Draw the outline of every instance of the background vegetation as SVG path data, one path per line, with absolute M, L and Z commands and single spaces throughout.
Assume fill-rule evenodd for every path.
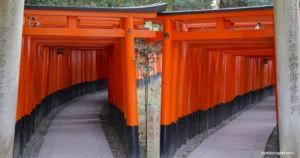
M 25 0 L 25 4 L 37 5 L 60 6 L 74 6 L 97 7 L 128 7 L 144 5 L 156 3 L 169 3 L 167 11 L 195 10 L 212 9 L 222 8 L 241 7 L 253 6 L 272 5 L 274 0 Z

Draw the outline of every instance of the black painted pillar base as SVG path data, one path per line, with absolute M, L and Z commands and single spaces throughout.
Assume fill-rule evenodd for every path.
M 160 149 L 160 154 L 162 158 L 169 158 L 173 157 L 176 152 L 182 145 L 186 143 L 188 139 L 191 139 L 197 135 L 202 133 L 206 131 L 211 128 L 215 127 L 232 116 L 244 109 L 249 105 L 261 100 L 270 95 L 272 95 L 274 89 L 273 85 L 259 90 L 249 92 L 243 95 L 236 96 L 232 101 L 225 103 L 221 103 L 213 107 L 203 111 L 199 110 L 192 113 L 181 118 L 178 118 L 178 121 L 169 125 L 161 125 L 161 133 L 160 142 L 161 140 Z
M 128 126 L 126 125 L 126 121 L 124 115 L 124 113 L 117 108 L 114 104 L 110 104 L 110 112 L 109 110 L 110 124 L 111 124 L 115 126 L 120 137 L 125 143 L 124 145 L 126 149 L 126 153 L 128 157 L 133 158 L 139 158 L 140 156 L 139 141 L 139 137 L 138 126 Z
M 128 137 L 127 143 L 126 143 L 128 147 L 127 154 L 128 157 L 133 158 L 138 158 L 140 157 L 139 140 L 138 126 L 126 126 L 126 134 L 127 132 L 126 136 Z

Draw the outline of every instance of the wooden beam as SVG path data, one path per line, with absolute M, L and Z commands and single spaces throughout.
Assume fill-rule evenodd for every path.
M 190 47 L 194 48 L 237 48 L 250 47 L 258 49 L 261 49 L 261 47 L 269 47 L 271 48 L 265 48 L 263 49 L 268 49 L 272 48 L 273 45 L 274 47 L 274 44 L 270 43 L 259 43 L 255 44 L 251 43 L 241 43 L 237 44 L 233 43 L 228 43 L 218 44 L 214 43 L 211 43 L 207 44 L 190 44 Z M 223 49 L 219 49 L 221 50 Z
M 228 28 L 232 26 L 232 23 L 224 18 L 217 18 L 216 22 L 216 26 L 215 26 L 217 31 L 222 31 L 226 29 L 227 28 Z
M 102 45 L 96 44 L 40 44 L 40 46 L 53 47 L 65 47 L 80 48 L 104 48 L 108 46 L 110 44 L 100 44 Z
M 157 32 L 159 31 L 155 32 L 156 33 L 156 37 L 155 38 L 151 38 L 147 39 L 148 41 L 159 42 L 157 41 L 162 41 L 163 39 L 163 32 Z
M 242 50 L 228 50 L 224 52 L 227 53 L 275 53 L 274 50 L 275 49 L 255 49 L 257 50 L 253 49 L 255 50 L 249 50 L 246 49 Z
M 71 50 L 104 50 L 107 48 L 105 47 L 97 47 L 99 48 L 95 47 L 91 47 L 83 48 L 69 47 L 64 47 L 64 49 Z
M 92 43 L 99 44 L 112 44 L 116 42 L 116 40 L 107 40 L 91 39 L 72 39 L 74 38 L 66 39 L 50 39 L 52 38 L 48 39 L 32 38 L 31 41 L 33 42 L 40 43 L 38 44 L 42 43 L 46 43 L 53 44 L 51 43 L 58 44 L 70 43 L 77 44 L 94 44 Z
M 264 53 L 258 53 L 252 52 L 253 53 L 248 52 L 250 53 L 240 52 L 241 53 L 235 52 L 230 52 L 232 53 L 228 52 L 229 53 L 226 52 L 225 54 L 229 54 L 239 56 L 272 56 L 275 54 L 273 53 L 268 52 Z
M 227 21 L 227 26 L 225 27 L 230 28 L 239 28 L 246 27 L 254 29 L 253 28 L 257 25 L 257 21 L 256 23 L 254 22 L 250 22 L 236 23 L 232 23 L 232 25 L 228 24 L 228 23 Z M 195 28 L 193 29 L 198 28 L 200 30 L 202 28 L 216 28 L 216 23 L 191 23 L 186 25 L 188 26 L 186 27 L 191 28 Z M 264 28 L 267 26 L 268 28 L 272 28 L 273 26 L 273 22 L 267 22 L 263 24 Z
M 68 45 L 81 46 L 90 45 L 103 46 L 112 45 L 112 43 L 74 43 L 70 42 L 66 43 L 52 42 L 53 43 L 47 42 L 42 42 L 44 43 L 40 42 L 36 42 L 37 44 L 42 45 Z
M 77 28 L 78 24 L 77 21 L 78 23 L 78 21 L 76 16 L 69 16 L 68 19 L 68 28 L 72 28 L 73 29 Z
M 88 37 L 124 37 L 125 35 L 125 33 L 123 29 L 89 29 L 69 28 L 32 28 L 24 27 L 23 30 L 23 35 L 32 36 L 69 36 Z
M 273 54 L 231 54 L 234 56 L 244 56 L 251 57 L 262 58 L 269 57 L 273 57 Z
M 274 38 L 251 38 L 245 39 L 241 38 L 243 39 L 229 39 L 223 40 L 225 39 L 220 39 L 212 40 L 214 39 L 206 40 L 199 40 L 187 41 L 188 44 L 231 44 L 248 43 L 256 44 L 267 43 L 274 43 Z
M 211 50 L 221 50 L 222 52 L 223 48 L 225 53 L 226 49 L 229 50 L 237 49 L 238 50 L 245 48 L 249 49 L 253 48 L 258 49 L 267 49 L 274 48 L 274 44 L 251 44 L 245 43 L 242 43 L 238 44 L 205 44 L 189 45 L 193 48 L 207 48 Z
M 156 38 L 156 31 L 142 30 L 134 30 L 133 33 L 134 37 L 143 38 Z
M 115 38 L 111 38 L 107 37 L 109 38 L 97 37 L 77 37 L 75 36 L 71 38 L 66 36 L 30 36 L 31 39 L 36 40 L 47 40 L 54 41 L 58 40 L 71 41 L 78 41 L 82 40 L 87 41 L 114 41 L 118 40 Z
M 251 50 L 255 51 L 259 49 L 273 49 L 274 47 L 274 45 L 262 45 L 258 46 L 254 47 L 255 46 L 249 47 L 233 47 L 229 48 L 231 47 L 225 48 L 209 48 L 208 51 L 221 51 L 225 52 L 234 51 L 244 51 L 248 50 L 251 51 Z
M 244 39 L 251 38 L 269 38 L 274 36 L 274 34 L 273 30 L 269 29 L 267 30 L 233 30 L 213 31 L 209 31 L 189 32 L 180 32 L 172 31 L 172 40 L 178 41 L 187 40 L 193 40 L 212 39 L 237 39 L 246 38 Z
M 228 54 L 243 55 L 250 54 L 256 55 L 259 54 L 257 55 L 262 54 L 269 54 L 273 55 L 275 53 L 273 49 L 258 49 L 254 50 L 256 49 L 252 50 L 245 49 L 237 50 L 225 50 L 219 49 L 221 50 L 214 50 L 213 52 L 223 53 Z
M 232 22 L 236 23 L 237 22 L 251 22 L 258 23 L 256 22 L 261 21 L 263 24 L 267 22 L 273 22 L 273 15 L 271 16 L 261 16 L 251 17 L 235 18 L 226 18 Z
M 88 36 L 93 37 L 124 37 L 125 33 L 123 29 L 86 29 L 74 28 L 76 23 L 73 20 L 72 23 L 68 25 L 73 27 L 69 28 L 32 28 L 24 27 L 23 30 L 23 35 L 34 36 L 71 36 L 84 37 Z M 156 38 L 156 31 L 142 30 L 134 30 L 133 34 L 134 34 L 135 37 L 144 38 Z

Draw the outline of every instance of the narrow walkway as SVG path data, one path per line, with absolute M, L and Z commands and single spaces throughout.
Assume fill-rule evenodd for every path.
M 189 158 L 263 158 L 262 151 L 264 151 L 268 139 L 274 128 L 276 123 L 275 97 L 270 97 L 261 102 L 256 105 L 243 113 L 237 118 L 206 139 L 190 154 Z
M 39 158 L 114 158 L 110 148 L 101 125 L 99 118 L 100 111 L 107 102 L 107 92 L 100 92 L 82 98 L 68 106 L 64 109 L 54 118 L 45 138 L 39 154 Z

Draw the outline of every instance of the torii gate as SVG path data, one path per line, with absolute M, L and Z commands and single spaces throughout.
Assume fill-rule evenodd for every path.
M 117 64 L 125 71 L 121 74 L 124 81 L 123 87 L 120 90 L 126 98 L 122 104 L 125 119 L 126 117 L 126 127 L 128 151 L 130 157 L 135 157 L 139 155 L 138 136 L 137 102 L 136 87 L 136 71 L 133 59 L 134 53 L 134 38 L 156 38 L 156 32 L 143 29 L 139 26 L 144 23 L 144 18 L 157 18 L 157 13 L 166 10 L 167 4 L 161 4 L 130 8 L 89 8 L 75 7 L 71 8 L 57 7 L 26 6 L 23 14 L 24 1 L 19 2 L 15 1 L 1 1 L 1 37 L 2 44 L 1 47 L 1 53 L 4 58 L 1 65 L 3 70 L 2 81 L 3 79 L 3 86 L 0 91 L 1 95 L 0 101 L 4 107 L 0 105 L 0 123 L 1 127 L 0 132 L 0 157 L 12 157 L 12 153 L 14 132 L 15 113 L 16 109 L 15 105 L 18 86 L 19 67 L 21 44 L 15 45 L 16 41 L 20 41 L 21 37 L 21 30 L 23 29 L 25 51 L 32 53 L 38 52 L 43 45 L 52 46 L 60 46 L 68 48 L 81 47 L 91 49 L 102 49 L 111 45 L 116 46 L 115 50 L 122 58 L 122 65 Z M 17 117 L 19 119 L 28 114 L 27 110 L 18 110 Z M 26 98 L 26 103 L 20 102 L 19 109 L 25 107 L 21 104 L 38 104 L 36 99 L 28 102 Z M 22 97 L 28 98 L 28 94 L 20 92 Z M 33 109 L 35 105 L 30 105 L 29 109 Z

